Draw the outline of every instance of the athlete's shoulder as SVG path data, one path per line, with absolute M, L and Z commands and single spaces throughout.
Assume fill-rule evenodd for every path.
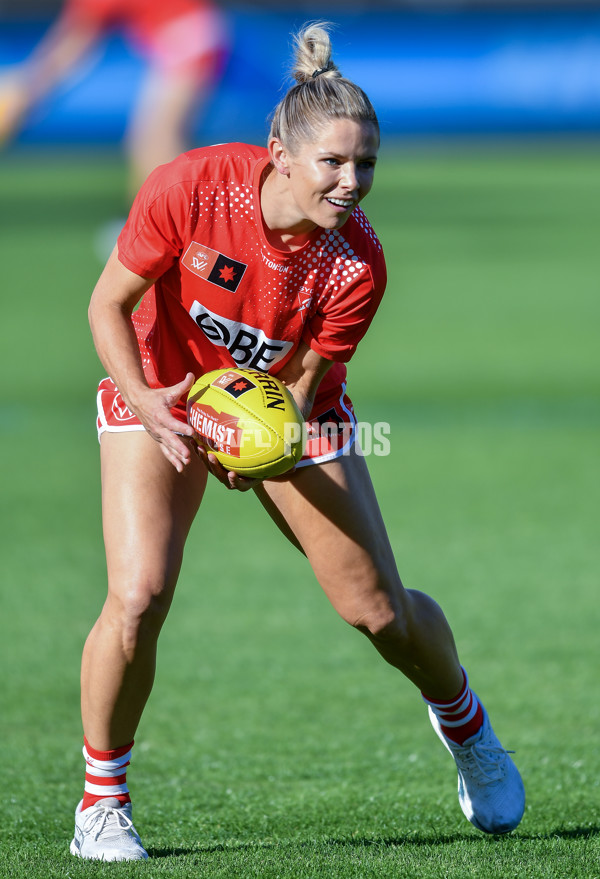
M 386 271 L 384 252 L 380 241 L 363 210 L 357 206 L 343 227 L 339 230 L 339 234 L 343 237 L 346 248 L 353 254 L 353 258 L 359 260 L 369 266 L 373 277 L 380 275 L 385 279 Z
M 342 230 L 346 237 L 351 237 L 368 249 L 383 254 L 381 243 L 375 231 L 361 207 L 357 206 L 344 226 Z
M 266 162 L 268 155 L 265 148 L 242 144 L 233 143 L 199 148 L 181 154 L 170 162 L 159 166 L 150 174 L 142 188 L 145 203 L 151 203 L 157 198 L 167 195 L 171 196 L 178 191 L 189 197 L 190 189 L 196 189 L 204 184 L 231 186 L 242 184 L 252 186 L 257 167 Z
M 186 165 L 196 179 L 222 180 L 232 182 L 251 180 L 257 164 L 264 161 L 268 154 L 266 148 L 243 143 L 226 143 L 194 149 L 183 154 L 179 159 L 182 169 Z

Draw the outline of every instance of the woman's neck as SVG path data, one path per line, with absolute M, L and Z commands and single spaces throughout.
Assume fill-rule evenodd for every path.
M 294 208 L 289 189 L 288 178 L 278 173 L 270 164 L 265 170 L 260 193 L 260 201 L 264 232 L 269 243 L 275 248 L 283 251 L 292 252 L 302 248 L 311 238 L 316 226 L 304 218 L 294 216 Z

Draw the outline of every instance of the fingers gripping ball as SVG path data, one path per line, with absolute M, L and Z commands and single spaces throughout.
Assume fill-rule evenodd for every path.
M 231 368 L 211 371 L 202 376 L 190 390 L 187 403 L 188 422 L 194 430 L 196 441 L 211 451 L 225 468 L 248 477 L 265 478 L 281 475 L 294 466 L 302 457 L 306 439 L 304 420 L 290 392 L 278 379 L 258 370 Z

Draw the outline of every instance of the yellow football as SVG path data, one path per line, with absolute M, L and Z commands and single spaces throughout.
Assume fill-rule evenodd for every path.
M 226 469 L 254 478 L 266 478 L 281 475 L 297 464 L 303 454 L 306 438 L 304 420 L 289 390 L 276 378 L 260 371 L 249 369 L 228 368 L 208 372 L 199 379 L 190 390 L 187 402 L 188 422 L 194 430 L 196 441 L 211 451 Z

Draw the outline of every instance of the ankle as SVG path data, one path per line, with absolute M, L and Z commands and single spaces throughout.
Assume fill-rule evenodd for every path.
M 461 746 L 469 739 L 476 735 L 482 727 L 484 718 L 483 708 L 477 696 L 470 688 L 466 672 L 463 668 L 463 684 L 459 692 L 453 699 L 445 701 L 432 699 L 423 694 L 423 698 L 437 717 L 443 734 L 447 740 Z
M 102 800 L 107 798 L 116 799 L 123 805 L 131 801 L 127 784 L 126 773 L 130 760 L 133 741 L 127 745 L 106 751 L 94 749 L 84 737 L 83 755 L 86 762 L 86 768 L 84 794 L 82 804 L 82 811 Z

